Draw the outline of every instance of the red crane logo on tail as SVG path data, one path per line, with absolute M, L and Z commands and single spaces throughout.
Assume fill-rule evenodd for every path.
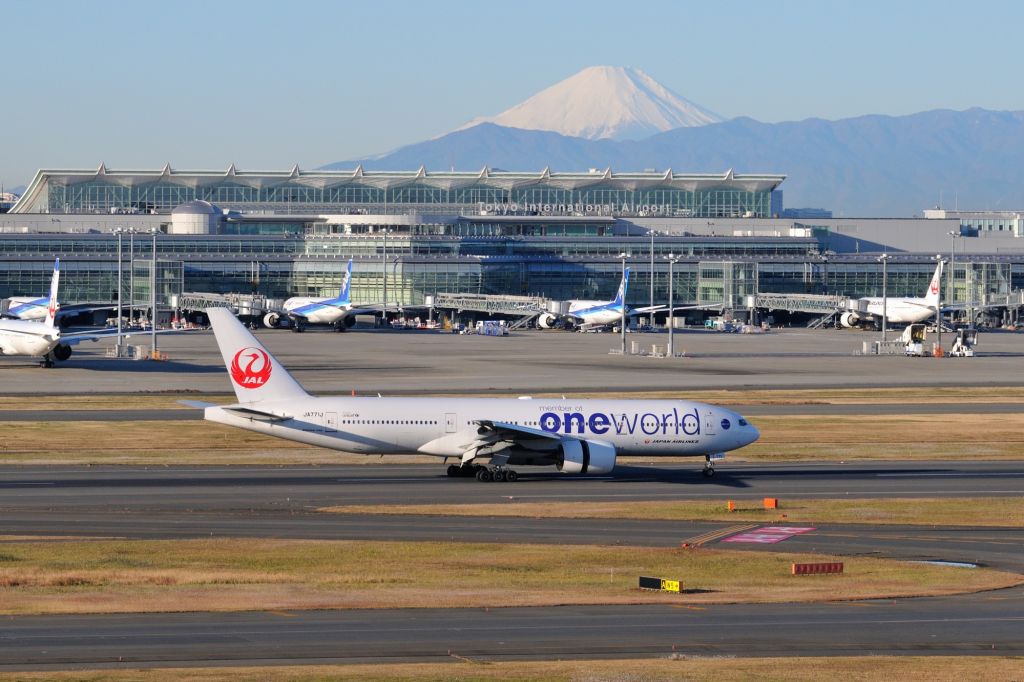
M 272 366 L 268 354 L 260 348 L 246 347 L 236 353 L 230 365 L 230 374 L 235 383 L 244 388 L 251 389 L 260 388 L 266 384 L 271 374 Z

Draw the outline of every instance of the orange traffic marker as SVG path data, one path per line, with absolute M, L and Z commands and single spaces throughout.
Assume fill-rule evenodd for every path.
M 778 509 L 778 502 L 777 498 L 763 498 L 763 505 L 765 509 Z
M 734 501 L 730 500 L 729 500 L 727 505 L 728 509 L 729 512 L 733 512 L 736 510 L 736 506 Z

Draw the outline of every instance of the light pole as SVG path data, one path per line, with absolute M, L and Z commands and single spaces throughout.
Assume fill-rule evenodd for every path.
M 624 285 L 620 313 L 621 313 L 620 322 L 621 348 L 622 355 L 625 356 L 626 352 L 626 339 L 625 335 L 626 331 L 626 306 L 625 302 L 626 288 Z M 626 271 L 626 261 L 631 255 L 622 251 L 618 257 L 622 263 L 622 277 L 621 282 L 625 283 Z
M 674 277 L 673 266 L 679 260 L 675 255 L 670 253 L 666 258 L 669 265 L 669 289 L 668 304 L 669 308 L 668 312 L 669 330 L 667 349 L 667 357 L 674 358 Z
M 937 344 L 941 349 L 942 317 L 942 306 L 941 283 L 943 271 L 943 266 L 945 262 L 941 254 L 937 254 L 935 258 L 939 266 L 939 275 L 936 284 L 939 290 L 937 293 L 936 304 L 936 324 Z
M 129 303 L 128 307 L 129 317 L 129 329 L 134 325 L 134 312 L 133 308 L 134 304 L 134 240 L 135 228 L 129 228 L 128 231 L 130 240 L 129 247 Z
M 888 253 L 884 253 L 877 258 L 882 264 L 883 271 L 882 304 L 882 344 L 886 344 L 887 324 L 887 262 L 891 257 Z
M 116 351 L 118 359 L 122 357 L 122 305 L 123 291 L 122 276 L 123 272 L 122 251 L 122 242 L 123 228 L 119 227 L 114 230 L 117 235 L 117 266 L 118 270 L 117 275 L 117 334 Z
M 386 227 L 383 231 L 382 273 L 383 283 L 383 299 L 382 320 L 383 325 L 386 326 L 387 320 L 387 298 L 388 294 L 387 289 L 387 236 L 389 231 Z
M 960 234 L 956 231 L 947 232 L 951 238 L 951 247 L 949 263 L 950 264 L 948 294 L 950 297 L 951 305 L 955 300 L 955 242 L 956 238 Z
M 157 238 L 158 228 L 152 228 L 152 261 L 150 277 L 151 291 L 151 318 L 150 322 L 151 330 L 151 359 L 157 359 L 157 337 L 156 333 L 157 307 L 156 285 L 157 281 L 156 273 L 157 261 Z
M 649 326 L 652 331 L 654 327 L 654 314 L 653 310 L 654 306 L 654 272 L 655 266 L 654 241 L 655 231 L 650 228 L 650 289 L 649 287 L 650 293 L 649 303 L 650 307 Z

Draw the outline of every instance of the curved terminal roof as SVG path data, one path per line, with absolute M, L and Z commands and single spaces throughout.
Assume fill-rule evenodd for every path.
M 51 184 L 66 186 L 97 181 L 129 187 L 151 183 L 167 183 L 196 188 L 227 183 L 259 188 L 288 184 L 321 188 L 349 185 L 386 189 L 415 184 L 447 189 L 471 186 L 486 186 L 509 190 L 529 186 L 545 186 L 572 191 L 596 184 L 613 189 L 635 190 L 662 187 L 694 192 L 718 188 L 755 192 L 772 191 L 781 184 L 787 176 L 779 174 L 736 174 L 731 168 L 723 173 L 679 173 L 669 169 L 663 172 L 613 172 L 611 168 L 581 172 L 553 172 L 548 168 L 532 172 L 490 170 L 486 167 L 477 172 L 427 171 L 424 166 L 414 171 L 370 171 L 358 166 L 351 170 L 321 170 L 303 171 L 296 165 L 289 170 L 273 171 L 242 171 L 231 165 L 225 170 L 174 170 L 169 165 L 153 170 L 112 170 L 101 164 L 97 169 L 40 169 L 13 209 L 14 214 L 46 211 L 46 191 Z
M 171 215 L 211 215 L 221 213 L 211 202 L 203 200 L 195 200 L 180 205 L 171 210 Z

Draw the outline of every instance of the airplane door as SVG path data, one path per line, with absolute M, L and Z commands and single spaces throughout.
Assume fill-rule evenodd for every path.
M 718 426 L 715 415 L 713 410 L 706 410 L 704 416 L 704 433 L 709 436 L 713 436 L 717 434 Z
M 324 430 L 327 432 L 333 432 L 337 431 L 337 412 L 324 412 Z
M 456 432 L 457 420 L 456 413 L 445 413 L 445 425 L 446 433 L 452 433 Z

